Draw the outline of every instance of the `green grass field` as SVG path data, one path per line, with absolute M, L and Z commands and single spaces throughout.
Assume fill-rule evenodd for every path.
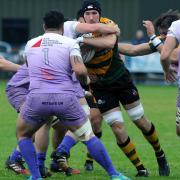
M 160 180 L 158 179 L 167 180 L 180 180 L 180 139 L 176 136 L 175 129 L 175 108 L 177 92 L 177 87 L 163 86 L 138 86 L 138 87 L 145 110 L 145 114 L 155 125 L 159 135 L 161 144 L 163 148 L 166 153 L 171 169 L 171 175 L 168 177 L 158 177 L 157 165 L 153 150 L 150 145 L 146 142 L 141 133 L 133 124 L 127 117 L 124 113 L 126 128 L 130 136 L 136 145 L 140 157 L 145 166 L 149 171 L 150 175 L 149 180 Z M 16 113 L 13 109 L 8 103 L 4 92 L 5 86 L 5 82 L 0 82 L 0 152 L 0 180 L 17 180 L 26 179 L 22 176 L 18 175 L 18 176 L 8 170 L 4 169 L 4 163 L 7 158 L 16 144 L 15 131 Z M 62 174 L 55 174 L 50 178 L 53 180 L 65 179 L 76 180 L 109 180 L 104 170 L 100 166 L 95 163 L 95 169 L 92 173 L 84 172 L 83 166 L 85 158 L 86 150 L 84 146 L 80 143 L 72 149 L 71 154 L 70 165 L 74 167 L 78 167 L 81 171 L 81 175 L 77 175 L 69 177 L 66 177 Z M 134 177 L 136 173 L 135 169 L 132 165 L 117 146 L 113 135 L 108 126 L 104 122 L 103 129 L 103 136 L 102 140 L 106 147 L 112 159 L 114 164 L 120 172 L 122 172 L 133 179 L 139 179 Z M 46 164 L 49 165 L 50 160 L 49 155 L 51 151 L 49 147 L 48 153 L 47 160 Z M 139 178 L 143 180 L 148 178 Z

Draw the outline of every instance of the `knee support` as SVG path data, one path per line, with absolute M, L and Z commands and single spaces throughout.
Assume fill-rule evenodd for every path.
M 124 122 L 121 111 L 113 111 L 115 112 L 111 112 L 105 115 L 103 115 L 103 118 L 108 125 L 111 125 L 115 122 Z
M 131 120 L 135 121 L 141 118 L 144 114 L 144 110 L 142 104 L 140 103 L 139 105 L 131 109 L 127 110 L 128 116 L 129 116 Z
M 88 104 L 83 104 L 85 105 L 81 105 L 84 111 L 89 118 L 90 115 L 90 106 L 89 108 Z
M 92 136 L 93 134 L 94 136 L 92 129 L 91 124 L 88 118 L 88 121 L 84 124 L 78 129 L 73 133 L 78 137 L 80 141 L 88 141 Z

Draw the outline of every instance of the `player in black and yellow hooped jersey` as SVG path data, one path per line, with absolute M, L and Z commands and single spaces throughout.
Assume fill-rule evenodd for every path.
M 117 37 L 114 33 L 103 37 L 104 41 L 100 38 L 93 39 L 89 38 L 78 39 L 78 41 L 96 47 L 96 51 L 94 56 L 92 60 L 86 63 L 89 75 L 91 79 L 91 88 L 95 97 L 104 119 L 110 126 L 112 130 L 115 135 L 118 145 L 138 170 L 137 176 L 148 176 L 148 172 L 144 167 L 137 154 L 135 147 L 130 138 L 125 130 L 124 123 L 121 111 L 119 109 L 119 102 L 120 102 L 136 126 L 140 129 L 147 140 L 152 146 L 155 152 L 159 168 L 159 176 L 169 176 L 170 171 L 164 152 L 161 147 L 154 125 L 144 116 L 144 110 L 140 100 L 139 94 L 137 89 L 133 83 L 130 75 L 128 71 L 125 67 L 123 63 L 119 58 L 118 51 Z M 94 0 L 85 0 L 82 6 L 82 9 L 86 23 L 95 23 L 100 22 L 111 25 L 115 25 L 112 21 L 106 18 L 100 18 L 101 12 L 100 4 Z

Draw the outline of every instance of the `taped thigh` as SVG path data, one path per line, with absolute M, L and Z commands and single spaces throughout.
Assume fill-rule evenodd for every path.
M 141 118 L 144 114 L 144 110 L 142 104 L 140 103 L 139 105 L 135 107 L 128 110 L 126 110 L 128 114 L 128 116 L 129 116 L 131 120 L 135 121 Z
M 118 110 L 118 111 L 111 112 L 104 115 L 103 114 L 103 118 L 108 125 L 111 125 L 115 122 L 122 122 L 120 123 L 124 122 L 122 114 L 122 112 Z
M 89 122 L 89 118 L 87 122 L 86 120 L 86 123 L 82 125 L 79 129 L 77 129 L 74 133 L 79 139 L 81 141 L 88 141 L 91 137 L 91 136 L 93 133 L 90 121 Z

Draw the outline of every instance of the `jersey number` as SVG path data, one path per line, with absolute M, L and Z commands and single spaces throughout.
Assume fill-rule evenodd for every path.
M 48 57 L 49 49 L 47 48 L 43 48 L 42 50 L 44 54 L 44 61 L 46 65 L 49 65 L 49 55 Z

